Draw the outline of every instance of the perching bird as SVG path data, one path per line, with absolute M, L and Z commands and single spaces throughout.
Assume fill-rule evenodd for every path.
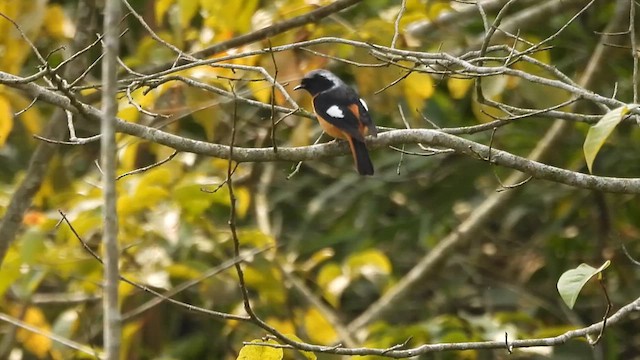
M 367 105 L 359 96 L 357 92 L 346 84 L 334 74 L 329 71 L 320 69 L 311 71 L 305 75 L 300 84 L 293 90 L 305 89 L 313 96 L 313 107 L 319 122 L 326 133 L 335 138 L 343 139 L 348 141 L 357 171 L 362 175 L 373 175 L 374 171 L 365 142 L 365 135 L 377 136 L 377 130 L 370 117 Z

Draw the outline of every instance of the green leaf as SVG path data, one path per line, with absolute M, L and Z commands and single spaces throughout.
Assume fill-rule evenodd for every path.
M 586 137 L 583 147 L 586 162 L 590 172 L 592 172 L 593 163 L 599 151 L 613 130 L 630 111 L 640 106 L 636 104 L 628 104 L 615 109 L 606 114 L 594 125 L 590 128 Z
M 260 345 L 246 345 L 241 348 L 237 360 L 281 360 L 283 357 L 283 348 L 276 348 Z M 262 343 L 279 344 L 274 340 L 269 340 L 265 341 L 260 339 L 250 341 L 253 343 Z
M 574 305 L 580 292 L 586 283 L 595 275 L 600 273 L 610 265 L 610 261 L 608 259 L 603 265 L 596 269 L 586 264 L 580 264 L 577 268 L 569 270 L 562 274 L 559 279 L 557 285 L 558 290 L 563 300 L 569 308 L 573 308 Z

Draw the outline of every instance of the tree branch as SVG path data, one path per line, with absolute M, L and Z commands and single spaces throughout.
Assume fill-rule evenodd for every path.
M 535 178 L 548 180 L 576 187 L 618 193 L 640 193 L 640 179 L 608 177 L 589 175 L 547 165 L 499 150 L 491 149 L 492 163 L 521 171 Z M 459 153 L 476 158 L 480 155 L 484 158 L 489 158 L 489 147 L 439 130 L 421 129 L 411 129 L 409 130 L 393 130 L 380 134 L 377 138 L 368 140 L 369 146 L 373 149 L 394 145 L 413 143 L 422 143 L 452 149 Z M 235 147 L 232 160 L 240 162 L 299 161 L 315 159 L 349 153 L 345 143 L 333 143 L 299 147 L 279 147 L 277 153 L 271 148 L 251 148 Z M 117 131 L 170 147 L 178 151 L 189 152 L 225 159 L 229 158 L 229 146 L 189 139 L 135 123 L 130 123 L 119 119 L 115 121 Z M 77 112 L 66 97 L 45 89 L 35 84 L 14 84 L 10 86 L 22 89 L 33 96 L 38 96 L 41 100 L 64 108 L 73 112 Z M 89 105 L 82 105 L 82 111 L 94 121 L 100 120 L 101 112 Z M 0 83 L 5 77 L 14 78 L 14 76 L 0 72 Z

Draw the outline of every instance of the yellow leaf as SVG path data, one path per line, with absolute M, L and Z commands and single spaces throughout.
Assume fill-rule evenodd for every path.
M 244 345 L 240 351 L 237 360 L 281 360 L 283 357 L 283 349 L 259 345 Z M 251 341 L 253 343 L 267 343 L 276 345 L 279 343 L 274 340 L 268 340 L 256 339 Z
M 316 279 L 317 284 L 323 291 L 324 298 L 332 305 L 337 307 L 339 304 L 340 296 L 349 284 L 351 280 L 346 276 L 344 276 L 340 267 L 340 266 L 335 263 L 328 263 L 321 268 Z
M 9 1 L 5 0 L 0 2 L 0 12 L 6 16 L 12 19 L 19 25 L 26 36 L 35 42 L 41 29 L 44 18 L 46 1 Z M 30 46 L 24 41 L 12 23 L 3 19 L 0 23 L 0 46 L 4 50 L 0 59 L 0 70 L 13 74 L 19 74 L 25 61 L 32 53 Z
M 175 3 L 175 0 L 157 0 L 155 3 L 155 16 L 156 22 L 161 26 L 164 22 L 164 17 L 167 12 L 171 6 Z
M 221 201 L 225 201 L 220 199 L 224 197 L 224 188 L 213 194 L 203 193 L 201 190 L 202 186 L 198 184 L 193 184 L 183 183 L 185 184 L 180 184 L 174 187 L 172 196 L 181 208 L 185 216 L 191 219 L 201 215 L 204 211 L 210 207 L 216 200 Z M 228 194 L 226 197 L 228 203 Z
M 304 316 L 304 324 L 306 332 L 309 336 L 310 340 L 315 343 L 329 345 L 337 340 L 336 332 L 331 325 L 322 315 L 317 309 L 309 309 Z
M 249 88 L 251 91 L 254 98 L 259 101 L 263 103 L 269 103 L 270 105 L 270 100 L 272 92 L 271 86 L 270 86 L 263 82 L 251 81 L 253 82 L 249 82 Z
M 66 15 L 62 7 L 57 4 L 52 4 L 47 7 L 44 19 L 44 28 L 46 32 L 56 39 L 65 39 L 72 38 L 75 32 L 75 28 L 73 24 Z
M 592 166 L 599 151 L 616 126 L 619 124 L 630 111 L 640 106 L 636 104 L 632 104 L 619 107 L 607 113 L 594 125 L 590 127 L 583 146 L 583 150 L 588 167 L 590 173 L 593 171 Z
M 178 0 L 179 8 L 179 13 L 180 23 L 183 28 L 188 28 L 192 19 L 197 13 L 200 6 L 199 1 L 190 0 Z
M 427 14 L 430 19 L 435 19 L 439 16 L 444 12 L 448 12 L 451 11 L 451 7 L 449 3 L 447 2 L 443 2 L 439 1 L 437 2 L 428 2 L 430 3 L 427 7 Z
M 239 230 L 239 236 L 242 240 L 243 245 L 251 245 L 257 248 L 261 248 L 269 246 L 276 246 L 275 238 L 256 229 L 252 229 L 250 230 Z
M 52 346 L 52 340 L 49 338 L 42 335 L 36 334 L 25 329 L 19 328 L 16 335 L 19 342 L 21 342 L 26 349 L 41 359 L 47 358 L 49 352 Z M 26 311 L 22 320 L 26 323 L 35 327 L 45 332 L 50 332 L 50 326 L 45 317 L 43 312 L 38 307 L 29 307 Z
M 277 318 L 273 317 L 270 317 L 266 319 L 267 323 L 279 332 L 285 334 L 289 334 L 294 332 L 295 331 L 295 327 L 292 321 L 288 320 L 281 320 Z M 287 335 L 288 338 L 291 335 Z
M 139 106 L 145 110 L 153 112 L 153 108 L 158 98 L 166 88 L 159 88 L 163 90 L 155 89 L 158 91 L 149 91 L 145 93 L 146 89 L 140 88 L 131 92 L 131 99 L 136 104 L 131 104 L 129 98 L 127 97 L 122 98 L 119 103 L 119 110 L 117 116 L 127 121 L 133 122 L 137 122 L 141 114 L 135 105 Z
M 129 215 L 152 208 L 156 204 L 163 199 L 169 196 L 168 190 L 155 186 L 153 187 L 142 187 L 136 190 L 136 192 L 132 195 L 124 195 L 119 198 L 117 202 L 117 210 L 120 217 Z
M 447 82 L 447 86 L 450 94 L 453 99 L 460 99 L 464 98 L 467 93 L 469 89 L 473 84 L 474 80 L 470 79 L 460 78 L 449 78 Z
M 20 114 L 19 118 L 22 122 L 26 130 L 30 134 L 35 134 L 41 131 L 43 119 L 37 107 L 32 106 Z M 5 97 L 11 105 L 12 111 L 17 111 L 25 109 L 30 105 L 32 100 L 26 98 L 20 94 L 10 89 L 4 92 L 4 88 L 0 88 L 0 97 Z
M 120 350 L 120 358 L 125 359 L 127 358 L 132 347 L 136 339 L 136 334 L 141 327 L 142 323 L 139 321 L 135 322 L 130 322 L 125 324 L 122 329 L 122 342 Z
M 167 266 L 166 270 L 172 278 L 193 279 L 198 277 L 202 275 L 201 272 L 185 264 L 174 263 L 174 264 Z
M 13 127 L 13 114 L 11 106 L 9 102 L 6 97 L 0 95 L 0 147 L 4 146 Z
M 22 275 L 20 270 L 22 266 L 22 260 L 18 252 L 15 247 L 11 247 L 8 252 L 2 266 L 2 276 L 0 276 L 0 297 L 4 297 L 4 295 L 7 289 L 15 283 Z
M 270 269 L 250 267 L 247 267 L 244 272 L 246 284 L 252 288 L 260 289 L 259 294 L 261 299 L 272 304 L 284 304 L 286 299 L 285 299 L 281 283 L 281 274 L 272 268 Z
M 386 255 L 382 251 L 375 249 L 365 250 L 365 251 L 356 253 L 350 256 L 346 261 L 347 265 L 350 270 L 352 275 L 357 274 L 366 276 L 370 274 L 375 274 L 375 273 L 387 275 L 391 273 L 392 268 L 391 263 Z
M 127 143 L 128 145 L 121 151 L 119 156 L 120 168 L 125 171 L 130 171 L 135 169 L 138 151 L 141 144 L 141 141 L 137 141 L 132 137 L 126 136 L 122 139 L 122 143 Z M 123 179 L 122 181 L 127 181 Z
M 331 248 L 323 248 L 313 253 L 311 257 L 300 267 L 300 270 L 304 272 L 309 272 L 318 267 L 322 263 L 334 257 L 336 252 Z
M 251 199 L 251 194 L 247 187 L 237 187 L 234 191 L 236 198 L 236 208 L 237 214 L 239 218 L 244 218 L 248 211 L 250 205 Z
M 411 112 L 422 110 L 425 104 L 425 100 L 431 97 L 434 92 L 434 88 L 433 81 L 430 75 L 422 73 L 413 73 L 402 81 L 403 91 Z

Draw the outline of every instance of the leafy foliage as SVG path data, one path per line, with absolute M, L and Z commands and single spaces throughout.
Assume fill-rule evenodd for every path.
M 569 270 L 562 274 L 558 281 L 557 287 L 560 294 L 565 303 L 571 308 L 573 308 L 580 292 L 585 285 L 593 276 L 597 276 L 601 277 L 601 273 L 610 265 L 610 261 L 608 261 L 598 268 L 594 268 L 586 264 L 580 264 L 577 268 Z

